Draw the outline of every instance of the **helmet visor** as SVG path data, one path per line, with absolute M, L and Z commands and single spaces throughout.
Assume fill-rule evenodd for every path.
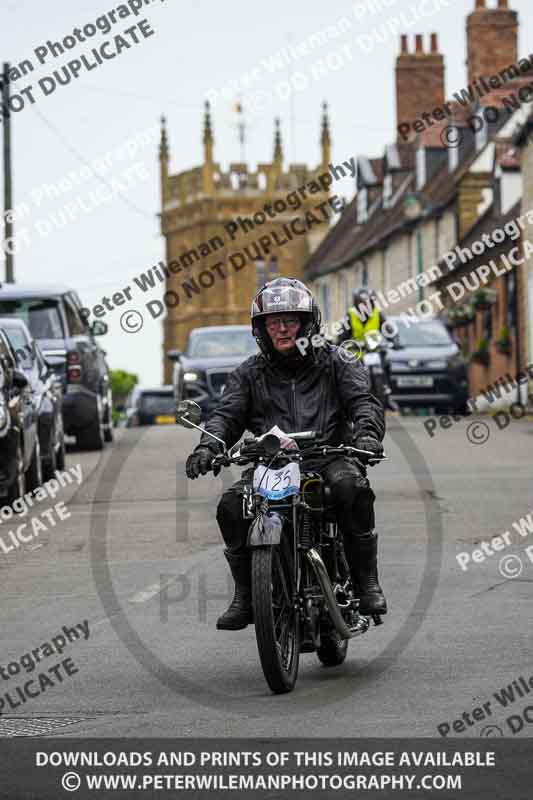
M 284 312 L 312 312 L 312 296 L 305 290 L 295 286 L 282 286 L 273 288 L 265 288 L 254 301 L 252 305 L 252 318 L 265 315 Z

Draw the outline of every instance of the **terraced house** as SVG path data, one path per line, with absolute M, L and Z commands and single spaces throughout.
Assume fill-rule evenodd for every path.
M 518 59 L 518 14 L 509 8 L 506 0 L 498 0 L 497 7 L 486 7 L 485 0 L 478 0 L 466 21 L 467 41 L 466 89 L 446 102 L 444 57 L 439 51 L 437 34 L 432 34 L 428 43 L 418 34 L 412 44 L 404 34 L 396 64 L 397 141 L 385 147 L 382 157 L 358 157 L 357 193 L 339 221 L 307 262 L 305 272 L 320 297 L 328 321 L 340 319 L 351 302 L 351 292 L 362 285 L 375 289 L 381 309 L 391 315 L 409 311 L 440 314 L 451 322 L 454 300 L 446 288 L 455 269 L 474 269 L 476 264 L 463 264 L 455 248 L 483 233 L 498 221 L 519 211 L 523 188 L 519 152 L 513 139 L 525 121 L 533 94 L 533 67 L 530 59 Z M 492 273 L 488 283 L 495 282 L 496 301 L 490 307 L 491 319 L 474 314 L 474 326 L 463 338 L 465 351 L 474 356 L 478 347 L 496 350 L 496 340 L 505 333 L 507 343 L 497 351 L 504 360 L 492 359 L 492 371 L 512 371 L 531 354 L 531 341 L 527 342 L 526 281 L 518 258 L 503 278 Z M 481 388 L 495 376 L 484 358 L 472 363 L 473 392 Z M 466 302 L 475 293 L 465 289 Z

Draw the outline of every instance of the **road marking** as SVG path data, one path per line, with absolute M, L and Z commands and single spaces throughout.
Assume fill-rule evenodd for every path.
M 174 576 L 172 579 L 168 580 L 162 584 L 160 583 L 153 584 L 138 592 L 129 598 L 128 602 L 136 604 L 139 604 L 147 602 L 159 594 L 165 589 L 177 582 L 177 581 L 181 576 Z

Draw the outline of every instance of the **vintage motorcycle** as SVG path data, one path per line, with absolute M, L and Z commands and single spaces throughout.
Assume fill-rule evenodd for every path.
M 383 460 L 374 454 L 348 446 L 331 446 L 320 443 L 319 432 L 286 433 L 283 438 L 271 433 L 258 437 L 246 437 L 229 451 L 222 440 L 199 427 L 201 409 L 192 401 L 181 401 L 177 407 L 176 421 L 185 427 L 197 428 L 223 444 L 223 452 L 215 458 L 213 466 L 253 466 L 244 475 L 243 517 L 250 520 L 248 544 L 252 552 L 252 601 L 257 645 L 264 675 L 271 690 L 278 694 L 292 691 L 297 679 L 300 653 L 315 652 L 324 666 L 338 666 L 346 659 L 348 640 L 368 632 L 371 618 L 358 612 L 359 601 L 354 592 L 340 534 L 329 499 L 329 490 L 318 470 L 321 462 L 340 456 L 355 460 L 364 468 L 357 456 L 369 456 L 368 465 Z M 372 615 L 375 626 L 383 623 L 380 615 Z M 286 438 L 293 440 L 293 449 L 285 448 Z

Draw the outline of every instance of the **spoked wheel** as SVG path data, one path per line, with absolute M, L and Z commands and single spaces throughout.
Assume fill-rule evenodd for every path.
M 300 642 L 300 625 L 298 612 L 294 605 L 293 559 L 287 541 L 283 536 L 280 544 L 252 549 L 252 589 L 255 629 L 260 661 L 267 682 L 272 691 L 279 694 L 291 691 L 296 683 L 299 662 Z

